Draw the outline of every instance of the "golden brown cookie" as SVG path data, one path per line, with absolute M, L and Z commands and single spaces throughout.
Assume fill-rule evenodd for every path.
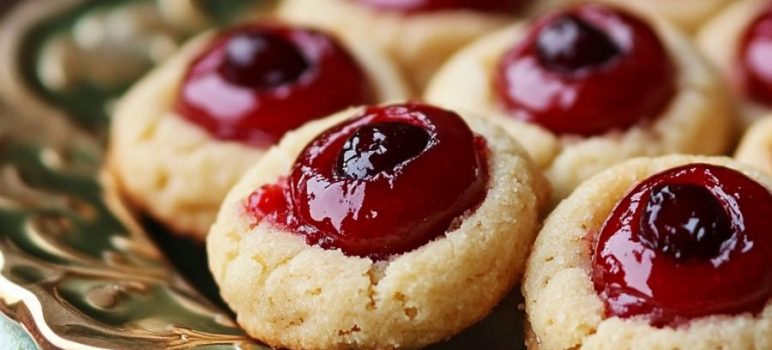
M 407 89 L 397 70 L 390 60 L 362 39 L 353 36 L 337 38 L 323 32 L 278 24 L 254 24 L 217 33 L 208 33 L 194 39 L 175 56 L 140 81 L 119 101 L 113 115 L 110 144 L 110 168 L 133 203 L 175 231 L 201 240 L 205 236 L 227 191 L 282 133 L 304 122 L 363 101 L 385 101 L 406 98 Z M 255 40 L 268 40 L 279 54 L 275 56 L 254 50 Z M 231 69 L 221 75 L 228 57 L 246 60 L 242 71 Z M 275 32 L 284 33 L 311 46 L 301 50 L 299 44 L 290 45 Z M 330 78 L 336 69 L 349 73 L 349 80 Z M 325 86 L 324 78 L 333 85 L 334 89 Z M 249 59 L 256 68 L 250 72 Z M 221 62 L 213 69 L 211 62 Z
M 718 154 L 726 152 L 731 136 L 730 114 L 719 77 L 710 69 L 685 36 L 664 21 L 600 5 L 581 5 L 547 15 L 533 22 L 521 22 L 480 39 L 457 53 L 434 76 L 425 95 L 427 101 L 477 113 L 500 124 L 522 143 L 553 185 L 555 202 L 567 196 L 581 182 L 605 168 L 629 158 L 673 153 Z M 565 30 L 583 30 L 590 39 L 560 40 Z M 621 34 L 626 30 L 636 30 L 645 40 L 628 42 Z M 623 30 L 608 24 L 613 18 L 623 20 Z
M 239 181 L 228 195 L 207 239 L 209 265 L 224 299 L 236 313 L 238 322 L 250 335 L 273 346 L 308 349 L 379 349 L 416 348 L 445 339 L 484 317 L 517 280 L 538 224 L 538 207 L 545 197 L 544 183 L 521 147 L 498 128 L 481 119 L 468 119 L 475 136 L 455 113 L 420 104 L 397 105 L 350 109 L 291 132 Z
M 547 218 L 529 257 L 522 287 L 531 334 L 529 349 L 769 349 L 772 345 L 772 317 L 770 255 L 770 236 L 766 233 L 772 212 L 772 180 L 753 168 L 722 157 L 668 156 L 631 160 L 600 173 L 581 185 Z

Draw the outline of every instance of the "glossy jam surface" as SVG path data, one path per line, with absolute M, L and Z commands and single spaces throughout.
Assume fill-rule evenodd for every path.
M 453 229 L 465 215 L 475 210 L 486 196 L 488 180 L 487 147 L 484 139 L 475 135 L 457 114 L 424 104 L 409 103 L 382 107 L 369 107 L 363 114 L 329 129 L 308 144 L 295 161 L 288 177 L 278 183 L 260 187 L 246 201 L 247 210 L 257 222 L 264 220 L 306 237 L 307 243 L 329 249 L 340 249 L 347 255 L 383 259 L 415 249 Z
M 704 260 L 719 255 L 722 243 L 732 238 L 730 221 L 718 199 L 706 188 L 701 185 L 689 184 L 663 184 L 651 189 L 651 195 L 643 210 L 640 225 L 640 236 L 648 247 L 677 259 L 700 258 Z
M 238 85 L 259 90 L 265 90 L 275 88 L 295 81 L 310 68 L 309 63 L 296 45 L 280 36 L 269 32 L 257 34 L 244 32 L 233 35 L 224 46 L 224 62 L 219 68 L 219 72 L 226 80 Z
M 366 74 L 350 54 L 333 38 L 318 31 L 274 25 L 251 25 L 230 30 L 218 36 L 190 66 L 182 83 L 176 105 L 177 113 L 211 133 L 214 137 L 225 140 L 236 140 L 258 147 L 264 147 L 274 144 L 288 131 L 294 129 L 312 119 L 323 117 L 346 107 L 373 102 L 374 92 Z
M 577 16 L 569 14 L 557 20 L 543 29 L 537 37 L 536 48 L 537 60 L 548 69 L 555 71 L 563 71 L 569 74 L 588 67 L 597 67 L 605 65 L 621 55 L 620 48 L 604 33 Z
M 741 77 L 746 94 L 759 103 L 772 107 L 772 6 L 770 6 L 751 22 L 742 39 L 740 50 L 740 55 Z
M 772 295 L 772 239 L 769 230 L 772 226 L 772 195 L 767 188 L 737 171 L 716 165 L 690 164 L 656 174 L 639 184 L 618 203 L 599 232 L 594 250 L 592 276 L 596 291 L 605 303 L 607 316 L 629 317 L 644 316 L 656 327 L 677 326 L 695 318 L 712 315 L 760 312 Z
M 657 117 L 669 104 L 675 94 L 675 69 L 666 49 L 652 28 L 642 20 L 619 10 L 601 5 L 582 5 L 549 15 L 537 21 L 525 38 L 503 56 L 493 76 L 496 91 L 503 106 L 513 117 L 541 125 L 557 134 L 570 134 L 589 136 L 601 134 L 614 130 L 624 130 L 634 125 Z
M 356 180 L 371 177 L 381 173 L 390 173 L 400 164 L 420 154 L 428 144 L 430 135 L 424 128 L 410 124 L 398 122 L 385 122 L 369 124 L 361 127 L 347 139 L 338 155 L 336 170 L 338 176 Z
M 405 13 L 417 13 L 448 10 L 469 10 L 481 12 L 493 13 L 512 14 L 532 1 L 533 0 L 351 0 L 364 5 L 383 10 Z

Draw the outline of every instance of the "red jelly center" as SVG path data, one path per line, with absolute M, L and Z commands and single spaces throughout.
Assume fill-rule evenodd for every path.
M 231 37 L 225 45 L 225 52 L 224 61 L 220 68 L 220 74 L 227 80 L 235 84 L 259 90 L 275 88 L 281 85 L 294 82 L 309 68 L 309 64 L 301 51 L 291 42 L 273 33 L 267 32 L 265 33 L 239 33 Z
M 404 13 L 416 13 L 449 10 L 469 10 L 481 12 L 494 13 L 512 14 L 523 7 L 532 0 L 354 0 L 360 3 L 375 8 L 388 11 L 392 11 Z
M 676 326 L 694 318 L 722 314 L 734 315 L 747 312 L 758 313 L 764 308 L 772 293 L 772 238 L 768 231 L 772 224 L 772 195 L 765 187 L 737 171 L 716 165 L 691 164 L 662 172 L 647 179 L 638 185 L 617 204 L 600 231 L 594 251 L 592 276 L 596 290 L 605 303 L 607 316 L 629 317 L 644 316 L 656 327 Z
M 634 125 L 657 116 L 668 106 L 675 92 L 674 67 L 665 48 L 652 28 L 642 20 L 622 11 L 599 5 L 583 5 L 544 17 L 537 22 L 524 40 L 503 56 L 493 78 L 496 90 L 504 106 L 513 117 L 538 124 L 557 134 L 574 134 L 584 136 L 598 135 L 614 130 L 624 130 Z
M 741 77 L 743 81 L 746 94 L 756 101 L 765 105 L 772 107 L 772 6 L 760 15 L 750 24 L 743 37 L 740 52 Z
M 350 54 L 333 38 L 318 31 L 274 25 L 251 25 L 228 31 L 217 37 L 201 55 L 193 61 L 182 83 L 175 109 L 180 115 L 205 129 L 218 139 L 239 141 L 259 147 L 264 147 L 274 144 L 288 131 L 294 129 L 312 119 L 322 117 L 347 107 L 374 102 L 374 92 L 366 74 Z
M 484 139 L 475 135 L 456 113 L 423 104 L 409 103 L 367 109 L 363 114 L 331 128 L 309 143 L 296 160 L 287 179 L 259 188 L 246 201 L 247 210 L 257 222 L 265 220 L 298 234 L 304 235 L 307 243 L 329 249 L 340 249 L 347 255 L 383 259 L 415 249 L 453 229 L 460 219 L 478 206 L 486 196 L 488 179 L 487 150 Z
M 719 254 L 721 246 L 725 241 L 731 238 L 731 227 L 729 218 L 721 205 L 713 194 L 706 188 L 700 185 L 684 184 L 663 184 L 652 189 L 651 194 L 641 217 L 640 228 L 640 236 L 645 244 L 650 248 L 678 259 L 696 258 L 709 259 Z
M 580 18 L 571 15 L 567 15 L 557 20 L 551 25 L 544 28 L 537 37 L 536 51 L 539 62 L 549 69 L 557 71 L 562 70 L 569 74 L 584 68 L 601 66 L 617 57 L 621 54 L 620 50 L 612 40 L 602 32 Z

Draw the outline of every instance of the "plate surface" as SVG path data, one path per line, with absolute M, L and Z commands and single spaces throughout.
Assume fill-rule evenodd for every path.
M 0 229 L 0 311 L 20 324 L 41 348 L 62 349 L 268 349 L 245 336 L 217 295 L 217 290 L 207 270 L 203 246 L 171 236 L 162 226 L 132 214 L 124 205 L 109 178 L 101 172 L 109 111 L 115 100 L 131 83 L 174 51 L 187 38 L 208 26 L 238 21 L 234 14 L 259 13 L 272 5 L 266 1 L 168 0 L 30 0 L 22 2 L 3 18 L 0 33 Z M 517 293 L 505 299 L 489 317 L 458 336 L 431 349 L 523 349 L 522 320 Z

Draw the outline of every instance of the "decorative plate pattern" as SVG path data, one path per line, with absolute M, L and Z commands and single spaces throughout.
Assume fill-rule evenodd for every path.
M 206 266 L 204 248 L 169 235 L 162 226 L 136 216 L 124 205 L 109 177 L 101 173 L 105 132 L 112 102 L 136 79 L 175 50 L 182 41 L 208 25 L 229 23 L 242 13 L 258 14 L 272 5 L 267 1 L 245 0 L 220 1 L 216 0 L 25 0 L 4 18 L 0 33 L 0 197 L 0 301 L 0 310 L 23 326 L 42 349 L 268 349 L 245 336 L 219 298 Z M 447 343 L 436 345 L 432 349 L 503 349 L 524 348 L 518 295 L 511 295 L 487 319 Z

